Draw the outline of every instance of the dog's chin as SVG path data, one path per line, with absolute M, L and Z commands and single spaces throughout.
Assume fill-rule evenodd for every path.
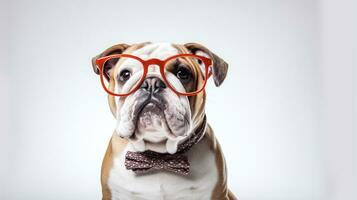
M 136 127 L 135 132 L 129 139 L 135 150 L 140 152 L 149 150 L 160 153 L 168 153 L 172 154 L 176 153 L 178 144 L 186 137 L 184 136 L 177 136 L 173 134 L 167 122 L 165 115 L 164 110 L 157 105 L 153 103 L 147 103 L 138 114 L 136 121 Z

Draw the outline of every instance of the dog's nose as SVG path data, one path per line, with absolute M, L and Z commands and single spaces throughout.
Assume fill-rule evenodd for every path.
M 155 93 L 160 91 L 161 90 L 166 88 L 166 85 L 160 78 L 156 77 L 149 77 L 145 79 L 145 80 L 141 86 L 141 88 L 146 90 L 152 93 Z

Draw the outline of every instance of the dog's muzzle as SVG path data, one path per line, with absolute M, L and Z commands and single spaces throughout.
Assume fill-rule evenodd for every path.
M 144 80 L 139 89 L 125 100 L 125 107 L 120 111 L 121 116 L 125 116 L 120 120 L 118 133 L 120 133 L 122 137 L 128 138 L 135 150 L 141 152 L 147 150 L 151 150 L 163 153 L 164 152 L 168 152 L 172 154 L 177 151 L 177 145 L 183 141 L 189 135 L 191 126 L 190 119 L 191 114 L 187 97 L 179 96 L 171 91 L 161 78 L 156 76 L 149 76 Z

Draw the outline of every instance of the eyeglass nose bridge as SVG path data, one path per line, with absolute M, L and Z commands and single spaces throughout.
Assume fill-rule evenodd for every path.
M 160 67 L 164 65 L 165 61 L 155 58 L 151 58 L 153 59 L 146 60 L 144 64 L 148 67 L 148 66 L 152 65 L 156 65 L 160 66 Z

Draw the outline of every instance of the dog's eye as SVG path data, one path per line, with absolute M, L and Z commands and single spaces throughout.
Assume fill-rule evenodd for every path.
M 125 82 L 130 78 L 131 74 L 132 73 L 128 70 L 125 69 L 121 71 L 118 78 L 120 82 Z
M 190 79 L 192 75 L 190 71 L 187 68 L 181 67 L 177 70 L 176 75 L 179 79 L 183 81 L 187 81 L 190 80 Z

